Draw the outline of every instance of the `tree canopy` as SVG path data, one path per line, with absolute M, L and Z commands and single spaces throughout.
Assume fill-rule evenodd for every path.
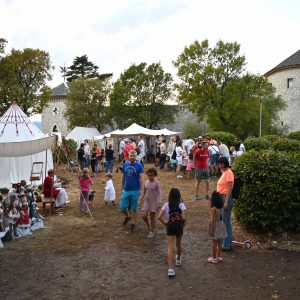
M 45 83 L 52 78 L 50 71 L 52 67 L 48 52 L 38 49 L 26 48 L 22 50 L 18 50 L 12 49 L 10 54 L 3 56 L 0 60 L 0 114 L 4 113 L 8 108 L 13 100 L 16 100 L 18 104 L 27 115 L 31 115 L 37 113 L 41 113 L 46 104 L 51 94 L 51 90 Z
M 73 59 L 73 64 L 66 69 L 66 67 L 61 67 L 61 72 L 64 73 L 64 77 L 66 77 L 67 81 L 70 82 L 75 79 L 82 77 L 86 78 L 87 79 L 91 78 L 94 79 L 96 78 L 101 79 L 105 79 L 110 77 L 114 74 L 110 73 L 104 74 L 99 74 L 98 71 L 99 67 L 90 61 L 89 62 L 88 57 L 87 55 L 84 55 L 80 56 L 76 56 L 74 60 Z
M 188 47 L 187 46 L 174 63 L 178 70 L 177 74 L 181 81 L 176 87 L 179 94 L 179 100 L 190 110 L 198 115 L 199 119 L 205 119 L 208 123 L 211 129 L 215 130 L 231 132 L 241 137 L 245 137 L 248 135 L 257 135 L 259 131 L 259 117 L 260 101 L 262 98 L 263 110 L 263 123 L 264 135 L 274 130 L 279 111 L 285 108 L 285 103 L 281 98 L 275 96 L 275 91 L 270 83 L 262 76 L 248 74 L 245 71 L 246 61 L 244 56 L 239 54 L 240 50 L 240 45 L 236 43 L 226 43 L 219 41 L 214 48 L 209 47 L 208 39 L 200 43 L 196 41 Z
M 177 110 L 174 106 L 166 105 L 166 102 L 172 98 L 172 76 L 164 71 L 160 63 L 155 63 L 148 65 L 145 63 L 141 63 L 137 65 L 133 64 L 120 75 L 120 77 L 113 86 L 113 90 L 110 96 L 110 105 L 113 119 L 121 129 L 135 122 L 147 128 L 155 128 L 160 125 L 174 122 L 174 117 L 176 116 Z
M 108 100 L 108 96 L 111 90 L 111 85 L 109 79 L 87 79 L 83 77 L 72 81 L 69 85 L 69 92 L 67 98 L 67 109 L 65 115 L 68 119 L 70 128 L 77 126 L 81 126 L 85 127 L 92 126 L 97 128 L 100 132 L 104 130 L 106 126 L 111 124 L 111 119 L 109 113 Z

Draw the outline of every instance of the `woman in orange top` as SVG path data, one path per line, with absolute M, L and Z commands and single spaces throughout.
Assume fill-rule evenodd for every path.
M 222 175 L 217 183 L 217 192 L 221 194 L 224 200 L 224 221 L 227 231 L 227 237 L 223 240 L 222 247 L 222 251 L 228 251 L 232 249 L 232 233 L 231 214 L 233 206 L 233 201 L 232 192 L 234 181 L 234 175 L 229 167 L 229 163 L 226 157 L 220 157 L 218 160 L 218 165 L 222 173 Z

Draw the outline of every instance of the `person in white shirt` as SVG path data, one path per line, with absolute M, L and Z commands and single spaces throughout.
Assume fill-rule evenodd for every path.
M 142 136 L 138 136 L 138 143 L 137 147 L 139 148 L 139 155 L 137 156 L 137 160 L 138 162 L 142 162 L 142 161 L 145 156 L 145 143 Z
M 227 146 L 228 145 L 226 145 L 221 141 L 218 142 L 218 146 L 220 153 L 220 154 L 222 157 L 226 157 L 229 161 L 230 153 L 229 155 L 229 150 Z
M 163 139 L 160 146 L 160 168 L 161 170 L 164 169 L 164 168 L 166 161 L 167 154 L 166 141 L 167 140 Z
M 177 168 L 177 178 L 179 179 L 184 177 L 180 174 L 181 173 L 181 169 L 183 164 L 183 153 L 184 151 L 182 147 L 182 142 L 183 141 L 179 140 L 176 145 L 175 151 L 176 151 Z
M 184 148 L 186 153 L 189 154 L 191 149 L 192 149 L 195 144 L 195 142 L 189 137 L 191 136 L 188 136 L 184 143 Z
M 241 156 L 246 150 L 244 144 L 240 141 L 242 140 L 238 140 L 238 142 L 236 146 L 236 151 L 237 157 Z
M 84 147 L 85 163 L 85 167 L 88 168 L 89 168 L 90 164 L 91 164 L 90 155 L 90 148 L 88 142 L 88 140 L 85 140 L 84 143 Z
M 219 157 L 220 157 L 220 153 L 219 149 L 216 145 L 212 145 L 208 147 L 208 150 L 210 154 L 209 164 L 210 172 L 211 176 L 216 176 L 218 168 L 217 162 Z

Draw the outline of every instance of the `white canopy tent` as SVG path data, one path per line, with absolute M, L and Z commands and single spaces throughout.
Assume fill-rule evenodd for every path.
M 0 187 L 11 187 L 11 184 L 24 180 L 29 181 L 33 163 L 36 162 L 43 162 L 43 174 L 45 174 L 48 169 L 53 168 L 52 152 L 49 150 L 55 141 L 55 137 L 48 137 L 42 133 L 36 125 L 32 123 L 26 115 L 15 102 L 14 102 L 4 115 L 0 118 L 0 164 L 1 168 L 0 177 Z
M 149 136 L 154 136 L 163 134 L 166 136 L 179 134 L 181 132 L 174 132 L 169 130 L 165 128 L 160 130 L 155 130 L 146 128 L 139 125 L 135 123 L 134 123 L 127 128 L 123 130 L 117 130 L 110 133 L 109 133 L 111 137 L 115 137 L 134 136 L 138 135 Z
M 67 136 L 66 138 L 67 140 L 71 139 L 77 142 L 78 145 L 81 145 L 79 144 L 85 141 L 83 140 L 93 140 L 95 136 L 99 136 L 100 134 L 100 133 L 96 128 L 80 127 L 76 126 Z

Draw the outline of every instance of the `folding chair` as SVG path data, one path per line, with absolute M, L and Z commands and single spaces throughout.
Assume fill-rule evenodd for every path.
M 43 162 L 33 162 L 30 178 L 31 183 L 32 185 L 32 181 L 38 181 L 42 180 L 43 183 Z

